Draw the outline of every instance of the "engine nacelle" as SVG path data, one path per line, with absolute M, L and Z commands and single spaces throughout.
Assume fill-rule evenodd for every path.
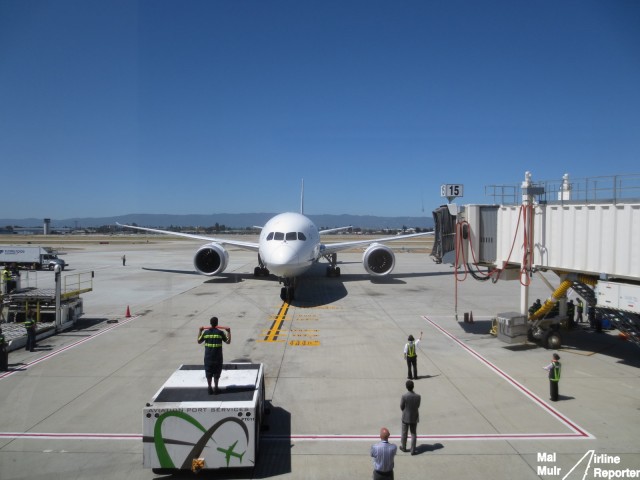
M 194 257 L 194 265 L 197 271 L 202 274 L 212 276 L 223 272 L 226 268 L 228 264 L 228 253 L 219 243 L 211 243 L 201 247 L 196 253 Z
M 386 275 L 392 271 L 395 265 L 395 255 L 391 248 L 382 244 L 374 243 L 366 249 L 363 255 L 363 264 L 365 269 L 369 274 L 377 276 L 382 276 Z

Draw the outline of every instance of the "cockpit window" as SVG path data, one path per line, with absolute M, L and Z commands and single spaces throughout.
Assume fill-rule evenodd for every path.
M 284 233 L 282 232 L 275 232 L 274 236 L 274 240 L 284 240 Z
M 301 232 L 297 232 L 298 234 L 298 240 L 306 241 L 304 240 L 306 240 L 306 236 Z
M 274 236 L 274 232 L 270 232 L 267 237 L 266 240 L 268 241 L 272 240 Z
M 286 236 L 286 240 L 289 241 L 293 240 L 297 240 L 297 232 L 287 232 Z

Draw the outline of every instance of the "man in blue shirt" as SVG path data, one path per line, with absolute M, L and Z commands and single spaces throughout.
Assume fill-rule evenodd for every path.
M 373 480 L 393 479 L 394 458 L 397 451 L 397 446 L 388 442 L 390 434 L 389 430 L 385 427 L 381 427 L 380 434 L 381 442 L 374 444 L 371 448 L 370 454 L 374 459 L 374 463 Z

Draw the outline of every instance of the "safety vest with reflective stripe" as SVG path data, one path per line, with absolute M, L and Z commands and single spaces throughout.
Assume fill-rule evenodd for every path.
M 415 347 L 415 343 L 413 342 L 409 342 L 407 345 L 407 356 L 410 357 L 415 357 L 416 355 Z
M 560 380 L 561 372 L 561 366 L 560 362 L 552 362 L 552 367 L 549 371 L 549 379 L 552 381 L 557 382 Z
M 214 329 L 204 330 L 200 337 L 200 339 L 204 338 L 204 346 L 211 348 L 218 348 L 222 347 L 222 341 L 227 338 L 223 334 L 220 330 Z
M 27 317 L 24 323 L 24 327 L 28 329 L 29 328 L 33 327 L 35 325 L 36 321 L 35 319 Z

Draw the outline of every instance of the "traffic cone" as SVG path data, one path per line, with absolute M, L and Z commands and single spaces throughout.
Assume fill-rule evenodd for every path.
M 129 306 L 127 306 L 126 313 L 125 317 L 128 318 L 132 317 L 131 316 L 130 310 Z

